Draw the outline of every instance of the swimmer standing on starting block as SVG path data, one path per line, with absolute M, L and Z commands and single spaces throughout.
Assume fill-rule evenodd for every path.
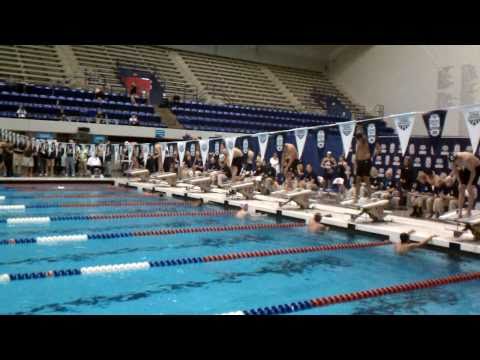
M 330 228 L 326 226 L 322 224 L 321 225 L 322 216 L 320 213 L 316 213 L 313 217 L 309 219 L 308 224 L 307 222 L 309 232 L 314 233 L 322 232 L 330 230 L 328 229 Z
M 471 217 L 472 210 L 477 198 L 476 190 L 476 186 L 480 177 L 480 160 L 473 154 L 469 152 L 460 152 L 449 155 L 449 161 L 452 162 L 452 175 L 457 179 L 459 184 L 458 207 L 458 219 L 462 218 L 462 214 L 465 198 L 465 190 L 466 190 L 468 197 L 467 217 Z
M 360 193 L 361 183 L 364 182 L 366 186 L 367 197 L 369 198 L 371 193 L 370 186 L 370 172 L 372 167 L 371 154 L 367 138 L 362 132 L 358 132 L 355 136 L 356 141 L 355 164 L 355 192 L 354 203 L 358 203 L 360 197 Z
M 401 242 L 395 245 L 395 252 L 400 255 L 403 255 L 413 250 L 423 246 L 430 242 L 433 238 L 437 237 L 437 235 L 433 235 L 422 241 L 418 243 L 410 243 L 410 237 L 414 232 L 415 234 L 415 230 L 410 230 L 409 232 L 400 234 L 400 240 Z

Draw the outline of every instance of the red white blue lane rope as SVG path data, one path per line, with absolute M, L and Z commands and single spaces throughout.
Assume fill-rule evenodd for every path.
M 61 221 L 96 221 L 135 218 L 150 218 L 173 217 L 181 216 L 184 217 L 197 217 L 220 216 L 229 216 L 234 215 L 237 211 L 223 210 L 211 211 L 178 211 L 142 213 L 112 214 L 79 215 L 69 216 L 33 217 L 23 217 L 0 219 L 0 223 L 15 224 L 37 224 Z
M 138 231 L 122 233 L 81 234 L 52 236 L 42 236 L 34 238 L 10 239 L 0 241 L 0 245 L 36 244 L 48 244 L 85 241 L 96 239 L 109 239 L 129 237 L 135 237 L 156 236 L 180 234 L 194 233 L 219 232 L 254 230 L 281 228 L 293 228 L 306 226 L 304 223 L 283 223 L 279 224 L 261 224 L 239 225 L 235 225 L 212 227 L 177 228 L 175 229 L 164 229 L 144 231 Z
M 10 207 L 21 206 L 25 209 L 52 208 L 57 208 L 94 207 L 131 206 L 186 206 L 196 203 L 193 201 L 181 201 L 167 200 L 165 201 L 134 201 L 130 202 L 116 201 L 99 201 L 83 203 L 49 203 L 43 204 L 21 205 L 4 205 Z
M 442 278 L 421 281 L 362 291 L 345 294 L 336 295 L 324 297 L 303 301 L 293 302 L 289 304 L 284 304 L 242 311 L 238 311 L 224 314 L 225 315 L 278 315 L 290 313 L 294 313 L 315 308 L 337 304 L 362 300 L 363 299 L 372 298 L 430 288 L 468 281 L 480 280 L 480 272 L 474 272 L 470 273 L 463 273 Z
M 142 270 L 161 267 L 178 266 L 192 264 L 239 260 L 252 258 L 299 254 L 317 252 L 333 251 L 355 249 L 360 249 L 391 245 L 391 242 L 368 242 L 370 243 L 347 244 L 337 244 L 309 247 L 303 247 L 268 250 L 254 251 L 190 258 L 183 258 L 170 260 L 152 261 L 111 265 L 93 266 L 73 269 L 55 270 L 31 273 L 5 274 L 0 275 L 0 282 L 5 282 L 23 280 L 37 279 L 82 275 L 97 274 L 119 272 Z M 296 227 L 300 224 L 267 224 L 270 225 L 287 225 L 283 227 Z

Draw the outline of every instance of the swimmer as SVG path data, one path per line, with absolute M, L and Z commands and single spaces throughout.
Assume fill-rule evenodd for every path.
M 296 148 L 293 144 L 288 144 L 288 143 L 284 145 L 283 150 L 281 164 L 281 169 L 284 174 L 285 174 L 289 171 L 290 171 L 296 175 L 297 173 L 297 165 L 300 163 L 298 155 L 298 152 Z
M 235 217 L 238 219 L 243 219 L 249 215 L 248 210 L 248 204 L 244 204 L 236 214 Z
M 358 132 L 355 136 L 356 141 L 355 164 L 355 193 L 354 202 L 357 203 L 360 196 L 360 188 L 362 182 L 366 184 L 367 198 L 371 197 L 370 196 L 370 173 L 372 166 L 371 155 L 368 141 L 366 136 L 362 132 Z
M 413 250 L 423 246 L 430 242 L 433 238 L 437 237 L 437 235 L 433 235 L 422 241 L 418 243 L 410 243 L 410 235 L 416 232 L 414 231 L 416 230 L 410 230 L 409 232 L 400 234 L 400 238 L 401 242 L 395 245 L 395 252 L 400 255 L 403 255 Z
M 194 207 L 199 207 L 201 206 L 203 202 L 202 199 L 198 199 L 196 200 L 192 200 L 191 202 L 191 206 Z
M 316 213 L 313 217 L 309 219 L 308 224 L 307 223 L 309 232 L 314 233 L 315 233 L 327 231 L 330 229 L 328 227 L 322 224 L 321 225 L 322 216 L 320 213 Z
M 462 212 L 465 199 L 465 189 L 468 196 L 467 218 L 471 216 L 472 210 L 477 198 L 476 188 L 480 175 L 480 160 L 473 154 L 469 152 L 458 152 L 449 155 L 449 160 L 452 164 L 452 175 L 458 180 L 459 186 L 458 211 L 458 219 L 462 218 Z

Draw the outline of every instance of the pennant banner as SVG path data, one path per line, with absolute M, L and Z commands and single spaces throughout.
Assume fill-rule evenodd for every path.
M 317 133 L 316 139 L 317 143 L 317 147 L 319 154 L 319 158 L 322 159 L 325 151 L 327 136 L 327 132 L 324 130 L 319 130 Z
M 228 153 L 228 157 L 229 167 L 232 163 L 233 159 L 233 151 L 235 147 L 235 145 L 236 137 L 228 137 L 224 139 L 226 148 Z
M 300 159 L 302 156 L 303 152 L 308 134 L 308 130 L 304 129 L 298 129 L 296 130 L 295 131 L 295 137 L 297 146 L 298 156 Z
M 464 110 L 463 113 L 468 131 L 472 147 L 473 154 L 476 154 L 480 138 L 480 107 L 475 107 L 468 109 Z
M 177 146 L 179 157 L 180 165 L 183 164 L 184 160 L 185 153 L 186 149 L 186 142 L 179 142 L 178 141 Z
M 350 151 L 352 141 L 356 125 L 355 121 L 352 121 L 348 122 L 338 123 L 339 128 L 342 140 L 342 141 L 344 152 L 345 157 L 347 157 Z
M 402 156 L 404 156 L 407 150 L 409 142 L 413 128 L 415 120 L 415 116 L 413 115 L 408 116 L 403 116 L 395 118 L 394 120 L 402 152 Z
M 422 115 L 425 125 L 428 134 L 431 140 L 435 152 L 437 152 L 440 140 L 442 136 L 444 126 L 447 114 L 447 111 L 443 110 L 435 110 Z
M 260 151 L 261 160 L 264 161 L 265 156 L 268 143 L 269 135 L 267 134 L 258 134 L 257 137 L 259 145 Z
M 204 167 L 206 164 L 207 158 L 209 150 L 209 140 L 200 140 L 199 142 L 201 155 Z

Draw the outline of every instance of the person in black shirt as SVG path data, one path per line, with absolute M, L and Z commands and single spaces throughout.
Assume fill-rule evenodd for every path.
M 195 151 L 195 157 L 194 157 L 192 169 L 193 169 L 194 173 L 198 173 L 196 174 L 203 172 L 204 168 L 204 166 L 203 161 L 199 150 Z
M 212 154 L 209 155 L 208 165 L 207 163 L 207 168 L 209 171 L 213 171 L 220 170 L 220 168 L 217 157 Z
M 5 176 L 5 168 L 4 151 L 5 143 L 1 143 L 0 146 L 0 176 Z
M 12 177 L 14 176 L 13 171 L 13 145 L 7 142 L 5 146 L 4 147 L 4 160 L 6 171 L 6 176 L 8 177 Z
M 65 167 L 64 166 L 62 163 L 63 156 L 65 152 L 63 148 L 58 147 L 55 156 L 55 169 L 56 175 L 61 176 L 64 174 Z
M 46 168 L 47 152 L 46 145 L 45 143 L 41 143 L 40 148 L 38 152 L 39 158 L 39 176 L 46 176 Z
M 434 199 L 433 208 L 434 216 L 438 218 L 447 211 L 452 211 L 458 208 L 458 182 L 455 181 L 453 177 L 447 176 L 439 179 L 437 186 L 434 187 Z
M 349 166 L 344 156 L 342 156 L 344 155 L 340 156 L 337 165 L 337 177 L 343 179 L 343 184 L 345 188 L 349 188 L 348 173 Z
M 71 177 L 69 176 L 75 177 L 75 167 L 76 163 L 75 158 L 75 149 L 76 143 L 75 145 L 74 140 L 69 140 L 69 143 L 67 144 L 66 151 L 66 176 Z
M 317 189 L 321 186 L 318 180 L 318 177 L 313 170 L 312 166 L 309 162 L 306 166 L 305 172 L 303 176 L 300 180 L 302 181 L 305 188 L 314 191 L 319 190 Z
M 266 165 L 265 161 L 262 161 L 260 157 L 257 157 L 256 162 L 256 167 L 253 175 L 256 176 L 263 176 L 266 172 Z
M 130 100 L 131 98 L 131 102 L 134 106 L 136 104 L 137 88 L 136 84 L 134 81 L 131 85 L 129 92 Z
M 105 145 L 104 148 L 105 155 L 104 156 L 104 176 L 107 177 L 111 177 L 112 175 L 112 163 L 113 147 L 110 141 L 108 140 Z
M 53 143 L 49 143 L 47 147 L 46 166 L 46 176 L 54 177 L 55 155 L 55 148 Z
M 156 162 L 152 154 L 149 154 L 147 160 L 146 165 L 146 169 L 152 174 L 156 172 Z
M 428 176 L 424 171 L 420 171 L 418 175 L 417 179 L 412 185 L 412 193 L 411 202 L 413 206 L 413 211 L 409 216 L 416 217 L 423 217 L 423 207 L 424 203 L 427 203 L 427 212 L 428 210 L 428 204 L 433 197 L 433 188 L 428 181 Z

